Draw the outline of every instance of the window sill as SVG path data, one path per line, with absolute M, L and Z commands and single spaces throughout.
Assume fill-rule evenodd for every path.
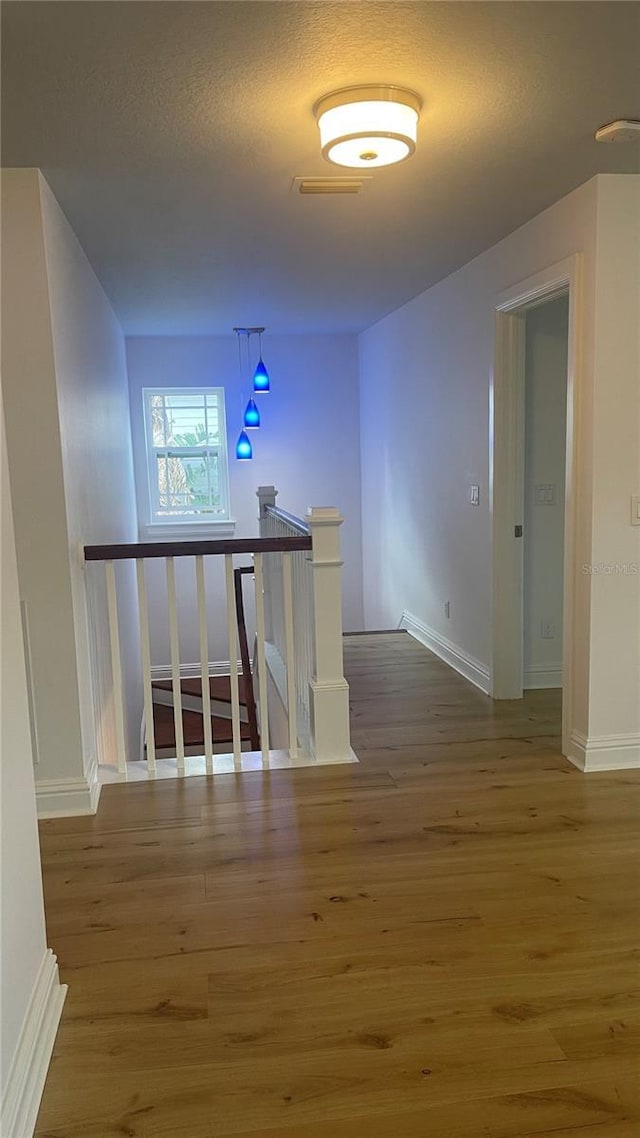
M 180 523 L 172 522 L 159 522 L 139 524 L 139 536 L 141 541 L 158 541 L 199 539 L 204 540 L 216 540 L 234 537 L 236 524 L 234 518 L 214 521 L 184 522 Z

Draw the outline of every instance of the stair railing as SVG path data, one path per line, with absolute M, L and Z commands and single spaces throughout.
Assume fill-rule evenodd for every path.
M 299 746 L 322 762 L 346 761 L 350 755 L 349 690 L 343 671 L 341 560 L 340 555 L 339 530 L 344 520 L 337 509 L 328 507 L 310 508 L 304 520 L 276 506 L 277 491 L 272 485 L 258 488 L 260 536 L 266 540 L 310 540 L 312 546 L 286 552 L 275 550 L 264 557 L 264 572 L 266 637 L 266 661 L 288 714 L 290 754 L 295 755 Z
M 147 560 L 164 559 L 166 577 L 175 747 L 178 773 L 185 774 L 185 745 L 183 725 L 178 613 L 176 582 L 176 559 L 191 558 L 194 564 L 198 619 L 204 746 L 207 773 L 213 773 L 213 746 L 209 684 L 209 666 L 205 560 L 210 557 L 224 558 L 227 630 L 230 666 L 230 696 L 234 759 L 240 760 L 242 750 L 238 654 L 237 580 L 233 562 L 234 556 L 253 556 L 253 565 L 249 571 L 253 575 L 256 627 L 256 660 L 259 684 L 260 728 L 260 748 L 264 762 L 269 760 L 269 719 L 267 670 L 265 648 L 264 556 L 275 553 L 289 555 L 313 549 L 310 536 L 295 537 L 136 543 L 90 546 L 84 548 L 85 563 L 103 563 L 105 573 L 112 683 L 113 714 L 115 730 L 115 762 L 120 773 L 126 774 L 127 766 L 122 661 L 116 566 L 119 561 L 135 561 L 136 571 L 141 667 L 148 771 L 156 772 L 149 606 L 145 566 Z
M 191 559 L 194 569 L 195 600 L 197 608 L 204 751 L 207 773 L 213 773 L 214 738 L 210 689 L 207 606 L 207 559 L 223 561 L 227 637 L 230 663 L 228 682 L 234 760 L 241 759 L 243 727 L 239 677 L 244 674 L 242 712 L 253 750 L 259 749 L 266 764 L 270 756 L 269 706 L 274 689 L 286 713 L 288 752 L 293 759 L 301 752 L 320 762 L 351 761 L 348 688 L 343 672 L 341 569 L 339 530 L 343 520 L 336 508 L 312 508 L 302 520 L 276 507 L 277 491 L 272 487 L 258 488 L 260 537 L 246 539 L 135 543 L 84 547 L 85 562 L 104 565 L 112 688 L 112 727 L 104 732 L 110 759 L 124 775 L 127 767 L 117 564 L 123 560 L 135 563 L 147 767 L 150 773 L 156 772 L 157 751 L 155 737 L 150 622 L 161 614 L 150 612 L 146 562 L 164 560 L 167 593 L 169 642 L 171 670 L 171 698 L 178 774 L 185 773 L 185 747 L 176 570 L 176 560 Z M 257 710 L 254 702 L 242 587 L 244 575 L 253 577 L 256 639 L 255 666 L 258 684 Z M 253 566 L 235 567 L 233 557 L 252 556 Z M 110 718 L 103 708 L 96 711 L 105 722 Z M 240 650 L 242 673 L 238 669 L 238 646 Z

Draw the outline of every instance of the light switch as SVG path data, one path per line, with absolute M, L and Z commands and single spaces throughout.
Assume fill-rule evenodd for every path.
M 633 495 L 631 501 L 632 508 L 631 511 L 631 525 L 640 525 L 640 495 Z
M 471 505 L 475 506 L 479 506 L 479 485 L 471 485 L 469 488 L 469 501 Z

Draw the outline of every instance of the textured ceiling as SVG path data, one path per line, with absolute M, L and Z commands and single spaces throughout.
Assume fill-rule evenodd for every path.
M 486 248 L 596 172 L 640 170 L 640 146 L 597 145 L 593 129 L 612 118 L 640 116 L 640 3 L 473 3 L 292 2 L 29 2 L 6 0 L 2 6 L 2 164 L 42 168 L 129 333 L 221 333 L 238 324 L 264 323 L 271 331 L 355 331 L 367 326 Z M 417 155 L 401 166 L 377 170 L 363 195 L 341 197 L 302 196 L 289 192 L 293 176 L 340 173 L 321 158 L 312 107 L 317 97 L 337 86 L 384 81 L 415 88 L 424 100 Z

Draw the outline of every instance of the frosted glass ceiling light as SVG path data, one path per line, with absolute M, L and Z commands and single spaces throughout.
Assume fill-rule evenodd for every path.
M 323 156 L 333 163 L 350 167 L 381 167 L 404 160 L 415 153 L 419 113 L 422 105 L 419 96 L 410 90 L 394 86 L 377 85 L 352 87 L 330 93 L 319 100 L 314 109 L 319 128 Z

